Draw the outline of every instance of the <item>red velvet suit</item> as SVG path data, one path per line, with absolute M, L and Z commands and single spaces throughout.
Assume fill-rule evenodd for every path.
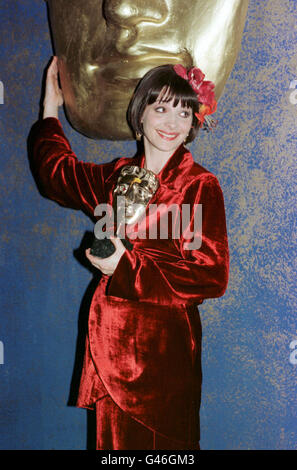
M 85 356 L 77 406 L 98 409 L 98 449 L 199 449 L 199 414 L 201 383 L 201 326 L 197 307 L 205 298 L 220 297 L 225 291 L 228 279 L 228 247 L 223 197 L 217 178 L 195 162 L 188 150 L 181 146 L 175 152 L 158 175 L 160 186 L 149 204 L 179 205 L 191 204 L 191 217 L 188 228 L 193 229 L 194 204 L 202 204 L 202 244 L 199 249 L 185 250 L 184 231 L 179 238 L 157 239 L 133 239 L 133 250 L 124 253 L 112 277 L 103 275 L 93 298 L 90 310 Z M 57 119 L 47 118 L 39 123 L 34 135 L 34 164 L 40 181 L 47 196 L 65 206 L 83 210 L 93 216 L 95 207 L 102 202 L 112 203 L 112 192 L 121 168 L 128 164 L 143 166 L 145 156 L 122 158 L 114 162 L 100 165 L 79 162 L 73 153 Z

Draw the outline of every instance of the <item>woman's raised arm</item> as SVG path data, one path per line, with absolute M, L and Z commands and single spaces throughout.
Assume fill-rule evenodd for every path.
M 69 142 L 63 131 L 61 124 L 58 118 L 58 108 L 63 105 L 63 95 L 58 83 L 58 69 L 57 58 L 54 57 L 47 71 L 45 95 L 43 102 L 44 106 L 43 119 L 39 120 L 31 129 L 29 143 L 32 170 L 42 194 L 64 206 L 82 210 L 93 217 L 95 207 L 100 203 L 105 202 L 105 179 L 113 169 L 114 163 L 98 164 L 79 161 L 72 150 Z

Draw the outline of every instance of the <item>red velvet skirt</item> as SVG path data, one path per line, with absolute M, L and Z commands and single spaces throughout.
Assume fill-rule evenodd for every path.
M 97 448 L 104 450 L 198 449 L 199 445 L 199 413 L 201 390 L 201 325 L 197 307 L 159 305 L 149 302 L 139 302 L 105 295 L 106 279 L 102 280 L 96 291 L 91 304 L 89 320 L 89 328 L 77 406 L 96 409 L 97 425 Z
M 96 402 L 96 449 L 99 450 L 195 450 L 199 450 L 199 442 L 185 444 L 185 442 L 177 441 L 169 438 L 153 430 L 146 427 L 142 424 L 126 413 L 118 406 L 114 402 L 109 396 L 106 396 Z

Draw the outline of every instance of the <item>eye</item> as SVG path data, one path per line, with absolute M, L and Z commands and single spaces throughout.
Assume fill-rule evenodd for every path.
M 160 113 L 164 113 L 165 111 L 165 107 L 163 106 L 157 106 L 155 109 L 156 112 Z
M 181 116 L 185 118 L 187 118 L 191 116 L 191 114 L 188 110 L 184 110 L 181 112 Z

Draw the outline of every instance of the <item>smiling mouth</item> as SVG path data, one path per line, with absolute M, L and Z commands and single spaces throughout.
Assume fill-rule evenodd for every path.
M 163 139 L 167 141 L 171 141 L 175 140 L 178 136 L 180 134 L 176 133 L 169 133 L 159 130 L 157 130 L 158 135 Z

